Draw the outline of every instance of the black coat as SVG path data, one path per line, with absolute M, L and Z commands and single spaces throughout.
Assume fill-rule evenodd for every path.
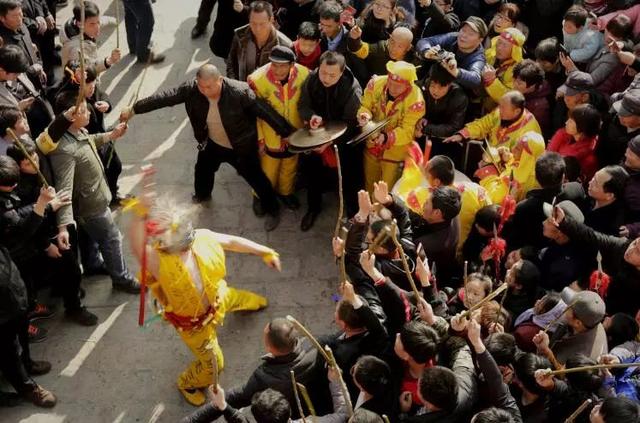
M 600 167 L 611 165 L 620 164 L 623 158 L 629 141 L 636 136 L 640 134 L 640 128 L 634 130 L 630 132 L 620 122 L 617 114 L 610 114 L 606 120 L 600 133 L 599 140 L 596 149 L 596 154 Z
M 0 324 L 4 323 L 14 318 L 19 315 L 26 313 L 28 304 L 27 299 L 27 294 L 25 285 L 16 266 L 12 260 L 9 251 L 4 247 L 0 245 Z
M 222 92 L 218 104 L 223 125 L 234 150 L 238 155 L 249 154 L 256 154 L 258 150 L 256 121 L 258 117 L 270 124 L 279 135 L 286 137 L 292 132 L 292 128 L 285 119 L 281 116 L 266 102 L 257 98 L 246 82 L 232 80 L 227 78 L 223 78 Z M 162 108 L 184 103 L 196 140 L 201 144 L 208 141 L 207 117 L 209 108 L 209 100 L 198 90 L 196 80 L 194 79 L 172 89 L 155 94 L 147 98 L 137 101 L 132 108 L 136 114 L 142 114 Z

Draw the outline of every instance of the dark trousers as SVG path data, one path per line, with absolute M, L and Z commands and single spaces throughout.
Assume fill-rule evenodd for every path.
M 98 151 L 105 170 L 106 180 L 113 199 L 117 198 L 118 188 L 118 179 L 122 171 L 122 163 L 113 142 L 110 142 L 100 147 Z
M 149 0 L 123 0 L 125 15 L 125 23 L 127 42 L 130 52 L 135 54 L 140 62 L 146 62 L 150 53 L 150 43 L 155 21 L 151 4 Z
M 28 376 L 27 368 L 31 366 L 31 362 L 28 339 L 28 321 L 26 315 L 23 314 L 6 322 L 0 324 L 0 370 L 5 378 L 19 394 L 31 391 L 37 384 Z
M 275 192 L 271 184 L 262 170 L 259 158 L 257 151 L 245 154 L 237 154 L 234 150 L 223 147 L 208 139 L 204 148 L 198 152 L 197 161 L 195 167 L 195 177 L 194 181 L 195 195 L 199 198 L 203 199 L 211 196 L 213 190 L 215 178 L 215 174 L 222 163 L 227 163 L 234 167 L 241 176 L 248 182 L 262 202 L 263 207 L 266 212 L 272 214 L 278 212 L 279 204 Z
M 217 0 L 201 0 L 196 23 L 196 26 L 203 28 L 207 26 L 210 21 L 212 12 Z
M 341 166 L 343 182 L 343 196 L 345 204 L 345 216 L 349 218 L 358 213 L 358 205 L 357 192 L 364 187 L 363 164 L 363 150 L 362 145 L 348 146 L 343 143 L 338 143 L 341 162 Z M 333 178 L 326 178 L 328 172 L 336 172 L 326 167 L 323 163 L 321 155 L 314 153 L 310 153 L 302 156 L 301 168 L 306 180 L 307 186 L 307 199 L 309 211 L 318 212 L 322 209 L 322 194 L 327 188 L 327 179 L 333 180 Z M 328 189 L 337 190 L 337 182 L 334 187 Z

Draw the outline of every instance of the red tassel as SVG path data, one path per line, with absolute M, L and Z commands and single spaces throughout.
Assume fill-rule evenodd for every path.
M 610 277 L 606 273 L 596 270 L 592 272 L 590 278 L 590 282 L 589 289 L 596 292 L 604 299 L 607 295 L 610 282 Z

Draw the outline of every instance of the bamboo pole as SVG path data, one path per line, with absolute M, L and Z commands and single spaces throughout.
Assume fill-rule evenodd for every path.
M 591 399 L 586 399 L 566 420 L 565 418 L 565 423 L 573 423 L 580 414 L 590 405 L 591 405 L 592 401 Z
M 546 325 L 543 331 L 545 333 L 547 333 L 551 327 L 561 319 L 568 310 L 572 308 L 576 304 L 577 300 L 574 300 L 571 304 L 567 306 L 567 308 L 554 319 Z
M 338 184 L 338 188 L 339 206 L 337 219 L 334 232 L 334 237 L 338 237 L 341 227 L 344 210 L 343 182 L 340 157 L 338 146 L 334 144 L 333 146 L 337 164 Z
M 546 373 L 547 374 L 553 376 L 584 371 L 596 370 L 617 368 L 640 367 L 640 362 L 634 362 L 632 363 L 619 363 L 605 364 L 601 364 L 586 366 L 571 368 L 567 368 L 556 370 L 551 371 Z
M 314 336 L 299 322 L 293 317 L 287 314 L 286 319 L 292 323 L 301 334 L 308 338 L 315 347 L 323 357 L 326 361 L 329 365 L 331 362 L 330 358 Z
M 38 177 L 45 188 L 50 187 L 46 179 L 42 173 L 39 167 L 28 153 L 25 146 L 15 133 L 11 128 L 7 128 L 6 132 L 13 140 L 16 146 L 20 149 L 22 153 L 25 157 L 30 163 L 37 173 Z
M 80 105 L 85 99 L 86 82 L 85 65 L 84 42 L 84 31 L 86 18 L 85 17 L 85 4 L 84 0 L 79 0 L 79 4 L 81 17 L 79 25 L 79 30 L 80 34 L 79 39 L 79 55 L 80 83 L 80 87 L 77 99 L 76 100 L 75 112 L 77 113 L 78 109 Z
M 374 250 L 378 247 L 386 240 L 389 235 L 390 237 L 390 228 L 386 225 L 377 235 L 374 240 L 373 243 L 370 244 L 368 248 L 368 253 L 370 254 L 374 254 Z
M 306 388 L 302 383 L 296 382 L 297 387 L 312 417 L 312 422 L 317 423 L 317 417 L 314 405 L 313 404 Z
M 346 252 L 344 247 L 343 247 L 341 256 L 339 258 L 339 263 L 341 280 L 340 281 L 341 284 L 349 280 L 346 271 Z M 340 231 L 340 237 L 346 244 L 346 238 L 349 231 L 343 226 Z
M 120 10 L 119 1 L 121 0 L 115 0 L 114 5 L 115 3 L 115 8 L 116 14 L 115 12 L 116 18 L 116 48 L 119 49 L 120 47 L 120 33 L 119 29 L 120 21 Z
M 416 297 L 416 301 L 419 301 L 420 297 L 420 292 L 417 287 L 414 280 L 406 258 L 403 247 L 397 238 L 397 221 L 394 219 L 392 223 L 391 232 L 391 237 L 395 245 L 399 252 L 404 270 L 410 285 Z
M 296 404 L 299 411 L 300 417 L 303 423 L 306 423 L 306 420 L 304 410 L 303 410 L 296 382 L 294 372 L 293 370 L 290 370 L 291 382 L 292 382 L 293 392 Z

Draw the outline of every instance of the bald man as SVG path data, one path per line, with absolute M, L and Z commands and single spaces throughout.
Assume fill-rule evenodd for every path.
M 351 30 L 349 34 L 348 47 L 353 54 L 364 61 L 369 72 L 369 78 L 373 75 L 387 75 L 386 65 L 388 61 L 402 61 L 411 62 L 413 57 L 410 53 L 412 49 L 413 34 L 411 30 L 405 27 L 399 27 L 395 29 L 387 40 L 382 40 L 372 44 L 361 41 L 362 29 L 356 25 Z
M 257 98 L 246 82 L 237 81 L 222 76 L 219 70 L 213 64 L 205 64 L 199 68 L 195 78 L 177 87 L 137 101 L 133 106 L 121 111 L 120 120 L 127 121 L 135 114 L 142 114 L 162 108 L 184 103 L 198 146 L 198 153 L 195 170 L 193 202 L 198 203 L 210 201 L 216 172 L 222 163 L 227 163 L 234 167 L 249 184 L 261 200 L 254 207 L 254 212 L 259 216 L 266 215 L 264 226 L 266 231 L 271 231 L 279 225 L 279 203 L 271 184 L 261 169 L 258 151 L 256 121 L 258 117 L 265 121 L 282 137 L 288 136 L 294 130 L 287 121 L 282 117 L 266 102 Z

